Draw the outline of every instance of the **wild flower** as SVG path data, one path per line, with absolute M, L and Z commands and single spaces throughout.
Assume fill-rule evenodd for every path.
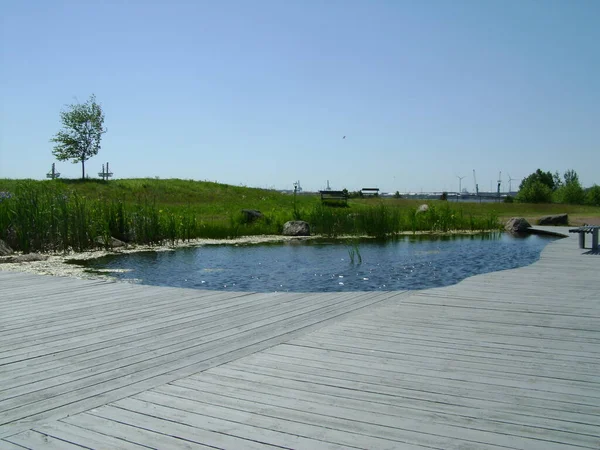
M 13 197 L 13 196 L 10 192 L 6 191 L 0 191 L 0 202 L 7 200 Z

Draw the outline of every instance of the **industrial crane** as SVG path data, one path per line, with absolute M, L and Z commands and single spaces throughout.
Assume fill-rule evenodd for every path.
M 497 188 L 497 195 L 500 196 L 501 180 L 501 170 L 499 173 Z

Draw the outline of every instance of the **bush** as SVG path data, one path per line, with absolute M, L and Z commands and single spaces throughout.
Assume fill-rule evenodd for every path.
M 600 206 L 600 186 L 599 186 L 595 184 L 590 188 L 588 189 L 585 196 L 585 200 L 586 204 L 594 206 Z
M 527 203 L 550 203 L 552 200 L 552 195 L 553 193 L 550 187 L 538 180 L 534 180 L 521 188 L 516 197 L 516 201 Z
M 577 182 L 573 182 L 560 186 L 554 194 L 554 198 L 557 203 L 574 204 L 583 204 L 585 200 L 585 194 L 581 186 L 578 181 Z

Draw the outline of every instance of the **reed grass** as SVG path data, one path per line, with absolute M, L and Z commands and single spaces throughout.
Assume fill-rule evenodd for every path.
M 100 246 L 108 248 L 113 237 L 129 243 L 154 245 L 203 238 L 225 239 L 251 235 L 280 234 L 286 221 L 298 219 L 309 221 L 313 233 L 331 237 L 346 235 L 369 236 L 382 239 L 404 232 L 423 232 L 445 233 L 456 230 L 479 231 L 499 229 L 500 218 L 513 215 L 528 216 L 527 211 L 545 212 L 543 205 L 531 205 L 528 211 L 523 204 L 474 204 L 437 201 L 426 202 L 430 208 L 422 213 L 416 209 L 423 201 L 396 199 L 350 199 L 348 207 L 342 208 L 323 205 L 317 196 L 303 195 L 292 196 L 272 191 L 193 181 L 141 179 L 137 180 L 117 180 L 108 182 L 55 180 L 47 181 L 0 180 L 0 237 L 16 250 L 25 252 L 40 251 L 82 251 Z M 248 224 L 240 210 L 245 208 L 262 210 L 264 218 Z M 587 207 L 581 214 L 600 216 L 600 208 Z

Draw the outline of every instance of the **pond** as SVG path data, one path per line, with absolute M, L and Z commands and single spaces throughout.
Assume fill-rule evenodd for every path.
M 264 245 L 210 245 L 164 252 L 145 252 L 108 256 L 85 262 L 86 271 L 107 273 L 116 278 L 144 284 L 202 289 L 263 292 L 285 291 L 306 292 L 401 290 L 416 290 L 451 285 L 473 275 L 529 265 L 538 259 L 543 247 L 555 238 L 534 235 L 519 239 L 503 233 L 490 233 L 481 235 L 430 237 L 410 236 L 387 241 L 363 240 L 358 241 L 306 240 Z

